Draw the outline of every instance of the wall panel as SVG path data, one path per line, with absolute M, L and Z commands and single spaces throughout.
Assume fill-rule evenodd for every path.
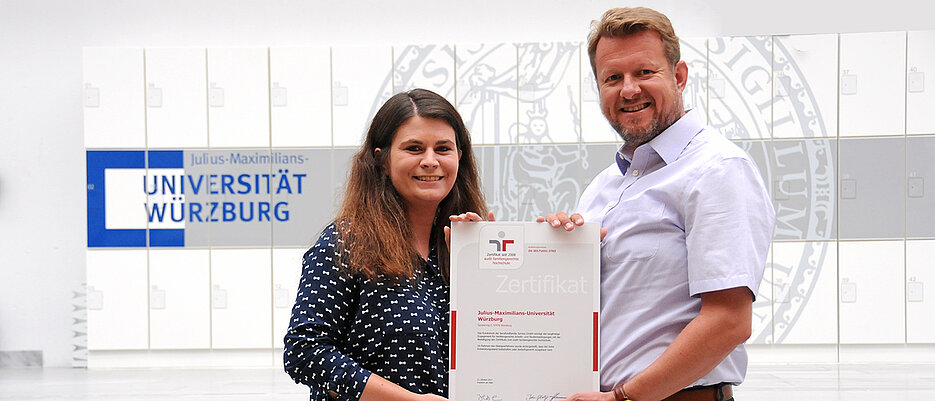
M 211 307 L 212 347 L 216 349 L 235 349 L 268 348 L 272 344 L 271 249 L 245 249 L 211 250 Z
M 88 250 L 87 255 L 87 270 L 88 350 L 139 350 L 148 348 L 149 344 L 148 332 L 147 265 L 147 250 L 106 250 L 94 251 Z
M 840 104 L 840 136 L 851 136 L 905 135 L 905 88 L 906 32 L 886 32 L 884 33 L 857 33 L 840 35 L 840 61 L 839 82 Z
M 839 278 L 840 340 L 841 344 L 900 344 L 905 342 L 906 327 L 905 312 L 905 258 L 904 241 L 841 241 L 839 245 Z
M 149 254 L 150 267 L 149 272 L 150 345 L 152 349 L 210 349 L 210 310 L 209 251 L 203 250 L 151 250 Z
M 271 143 L 272 147 L 331 147 L 332 118 L 331 101 L 331 56 L 329 47 L 273 47 L 269 49 L 270 87 L 270 113 Z
M 209 126 L 209 145 L 213 148 L 246 147 L 257 147 L 270 146 L 269 77 L 268 48 L 208 48 L 207 53 L 207 68 L 208 86 L 207 91 Z
M 83 92 L 84 120 L 84 143 L 86 148 L 127 148 L 142 147 L 146 146 L 145 129 L 143 78 L 143 50 L 139 48 L 105 48 L 89 47 L 84 49 L 83 62 L 84 85 Z
M 333 121 L 333 146 L 360 146 L 375 112 L 393 93 L 392 71 L 393 67 L 392 48 L 384 46 L 358 47 L 332 47 L 332 99 Z
M 146 125 L 149 148 L 208 147 L 208 120 L 206 54 L 205 48 L 145 48 L 146 60 Z

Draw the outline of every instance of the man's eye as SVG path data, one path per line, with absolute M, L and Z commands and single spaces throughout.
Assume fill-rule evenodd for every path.
M 606 78 L 605 77 L 605 82 L 611 82 L 619 79 L 621 75 L 617 74 L 612 74 L 614 75 L 611 75 Z
M 644 69 L 640 71 L 641 76 L 642 75 L 649 75 L 653 73 L 653 71 L 648 69 Z

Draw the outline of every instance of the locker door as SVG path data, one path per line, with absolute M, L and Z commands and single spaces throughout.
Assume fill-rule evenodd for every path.
M 407 46 L 394 46 L 393 51 L 393 81 L 394 93 L 420 88 L 430 90 L 446 98 L 450 103 L 455 104 L 455 95 L 454 90 L 455 82 L 454 45 L 409 45 Z
M 514 44 L 502 43 L 500 44 L 460 44 L 456 46 L 457 74 L 456 88 L 457 98 L 455 104 L 472 136 L 472 145 L 516 143 L 517 105 L 517 48 Z
M 839 198 L 839 230 L 841 239 L 864 239 L 905 238 L 906 186 L 904 164 L 900 161 L 905 159 L 905 138 L 845 138 L 840 140 L 840 161 L 838 194 Z M 883 166 L 876 161 L 890 161 L 891 165 Z
M 266 147 L 270 145 L 269 114 L 269 65 L 267 48 L 209 48 L 207 52 L 209 143 L 212 148 L 237 147 Z
M 307 249 L 297 248 L 293 249 L 273 249 L 273 337 L 273 348 L 280 349 L 284 347 L 283 339 L 290 322 L 292 308 L 295 303 L 299 280 L 302 272 L 302 257 Z
M 900 344 L 905 342 L 905 266 L 904 241 L 849 241 L 839 243 L 840 278 L 839 282 L 840 340 L 841 344 Z
M 766 259 L 764 273 L 756 295 L 756 299 L 753 304 L 753 311 L 751 336 L 746 343 L 751 344 L 774 344 L 774 323 L 773 307 L 774 291 L 773 284 L 774 280 L 773 265 L 773 252 L 771 246 Z
M 88 349 L 92 351 L 101 350 L 141 350 L 149 348 L 147 302 L 147 250 L 102 250 L 100 251 L 87 251 L 87 273 Z
M 935 51 L 935 31 L 916 31 L 908 33 L 906 99 L 907 103 L 906 122 L 906 134 L 935 134 L 935 122 L 931 117 L 931 112 L 935 107 Z M 926 78 L 928 78 L 928 84 L 926 88 Z
M 839 83 L 840 105 L 840 136 L 903 135 L 905 132 L 906 36 L 905 32 L 840 34 L 840 62 Z
M 283 219 L 273 219 L 272 224 L 272 242 L 274 246 L 307 246 L 314 242 L 322 228 L 334 217 L 331 208 L 334 198 L 332 178 L 332 150 L 327 148 L 316 148 L 312 149 L 286 149 L 274 151 L 273 171 L 278 174 L 282 171 L 290 176 L 291 186 L 271 195 L 272 205 L 287 204 L 288 216 L 282 215 Z
M 709 101 L 708 108 L 709 123 L 719 129 L 728 139 L 756 139 L 771 138 L 772 70 L 772 37 L 732 37 L 711 39 L 708 44 L 708 97 Z
M 688 67 L 688 81 L 682 95 L 685 110 L 694 109 L 700 109 L 706 117 L 707 115 L 709 95 L 708 86 L 708 45 L 709 39 L 705 38 L 680 39 L 680 49 L 682 61 L 685 61 Z
M 210 250 L 211 264 L 212 348 L 219 349 L 269 348 L 272 340 L 271 267 L 271 249 L 214 249 Z
M 331 147 L 331 58 L 330 49 L 326 47 L 270 48 L 270 93 L 272 140 L 272 147 Z
M 150 265 L 149 297 L 151 349 L 210 349 L 210 307 L 209 254 L 208 250 L 151 250 L 149 255 Z
M 581 141 L 580 104 L 580 42 L 552 42 L 550 43 L 524 43 L 518 45 L 518 87 L 519 117 L 517 129 L 519 143 L 547 144 L 552 143 L 577 143 Z
M 205 48 L 146 48 L 146 101 L 148 145 L 152 148 L 169 148 L 206 147 L 208 143 L 207 101 L 206 52 Z
M 774 338 L 776 344 L 836 344 L 838 340 L 838 320 L 836 291 L 837 275 L 837 247 L 835 242 L 813 242 L 774 242 L 773 247 L 773 290 L 776 297 L 773 301 L 774 319 Z
M 226 247 L 270 247 L 272 239 L 272 221 L 286 221 L 290 217 L 288 204 L 279 204 L 272 202 L 272 195 L 279 191 L 296 188 L 300 179 L 291 172 L 270 171 L 273 165 L 272 153 L 269 148 L 244 148 L 226 150 L 214 149 L 203 152 L 210 159 L 226 161 L 227 166 L 198 167 L 193 171 L 204 176 L 203 192 L 210 203 L 204 206 L 203 213 L 206 223 L 197 225 L 200 230 L 209 229 L 210 244 L 211 248 Z M 265 159 L 270 163 L 259 162 Z
M 600 95 L 598 86 L 591 66 L 586 43 L 582 43 L 579 50 L 581 74 L 581 131 L 582 141 L 586 143 L 618 143 L 622 142 L 615 130 L 609 124 L 603 114 L 600 103 Z
M 346 184 L 353 161 L 353 157 L 357 153 L 357 149 L 343 148 L 337 148 L 332 151 L 331 167 L 331 183 L 333 190 L 333 200 L 330 206 L 330 212 L 329 216 L 335 216 L 343 200 L 346 190 Z
M 782 240 L 832 240 L 837 238 L 837 201 L 835 192 L 838 157 L 838 141 L 833 139 L 784 139 L 772 141 L 769 164 L 770 174 L 766 183 L 769 187 L 776 215 L 774 238 Z
M 332 47 L 332 64 L 333 142 L 334 146 L 359 147 L 362 143 L 374 115 L 379 108 L 393 93 L 392 73 L 393 67 L 392 48 L 385 46 L 375 46 L 371 47 Z
M 935 237 L 935 188 L 935 157 L 935 137 L 929 136 L 910 136 L 906 138 L 907 144 L 907 174 L 906 178 L 907 238 L 931 238 Z
M 824 35 L 774 36 L 773 69 L 773 138 L 837 137 L 837 84 L 838 62 L 838 34 L 826 34 Z
M 935 278 L 935 265 L 931 256 L 935 254 L 935 241 L 930 240 L 910 241 L 906 242 L 906 289 L 907 343 L 935 343 L 935 322 L 932 318 L 935 314 L 935 300 L 931 294 L 933 282 Z M 924 293 L 927 288 L 930 294 Z
M 144 148 L 146 144 L 143 101 L 143 50 L 138 48 L 92 48 L 83 49 L 84 101 L 84 142 L 86 148 Z

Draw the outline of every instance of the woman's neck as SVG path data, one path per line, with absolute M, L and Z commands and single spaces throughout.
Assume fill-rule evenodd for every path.
M 430 211 L 426 208 L 419 209 L 411 208 L 408 213 L 408 217 L 413 236 L 412 240 L 412 244 L 423 259 L 427 259 L 429 254 L 432 228 L 437 208 Z

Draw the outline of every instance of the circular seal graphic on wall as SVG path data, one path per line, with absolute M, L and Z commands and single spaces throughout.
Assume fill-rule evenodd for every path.
M 553 43 L 493 44 L 456 47 L 454 58 L 459 78 L 468 89 L 456 95 L 466 98 L 455 102 L 467 126 L 482 126 L 474 120 L 483 115 L 493 115 L 497 120 L 484 126 L 487 135 L 502 143 L 498 145 L 474 147 L 480 167 L 488 204 L 500 220 L 528 220 L 547 213 L 574 208 L 583 190 L 582 180 L 595 164 L 588 156 L 587 148 L 576 144 L 551 144 L 555 140 L 551 121 L 570 121 L 574 135 L 580 142 L 579 89 L 578 76 L 570 77 L 578 68 L 580 43 L 571 42 Z M 447 71 L 431 56 L 449 47 L 427 46 L 405 46 L 396 56 L 394 77 L 386 83 L 398 88 L 412 88 L 419 82 L 438 87 L 454 80 L 454 71 Z M 504 105 L 511 105 L 515 111 L 517 103 L 522 106 L 519 114 L 504 112 Z M 506 63 L 494 55 L 513 54 L 512 62 Z M 374 108 L 380 107 L 380 102 L 374 102 Z
M 690 77 L 683 95 L 686 106 L 707 109 L 710 124 L 744 148 L 754 158 L 771 192 L 777 216 L 774 240 L 794 241 L 803 246 L 801 255 L 790 266 L 774 262 L 771 273 L 766 275 L 754 306 L 754 331 L 750 343 L 782 343 L 803 312 L 813 292 L 827 253 L 834 250 L 834 184 L 833 141 L 829 139 L 815 96 L 789 51 L 771 36 L 709 39 L 707 48 L 693 46 L 692 41 L 682 41 L 682 58 L 688 62 Z M 589 160 L 588 147 L 576 144 L 554 145 L 550 143 L 550 114 L 567 113 L 573 119 L 577 137 L 581 137 L 579 98 L 562 84 L 572 62 L 578 63 L 578 43 L 517 44 L 517 64 L 504 66 L 502 62 L 485 58 L 499 47 L 513 44 L 491 44 L 454 49 L 457 71 L 434 61 L 431 53 L 451 47 L 427 46 L 407 46 L 396 56 L 394 75 L 386 78 L 386 87 L 411 88 L 416 81 L 437 83 L 441 87 L 446 82 L 464 78 L 472 81 L 470 92 L 456 95 L 472 97 L 470 102 L 457 102 L 466 123 L 481 110 L 500 110 L 501 102 L 523 101 L 531 104 L 506 131 L 498 129 L 491 137 L 509 139 L 510 144 L 475 147 L 488 202 L 500 220 L 526 220 L 557 210 L 572 210 L 586 185 L 609 161 Z M 802 139 L 770 140 L 772 125 L 789 124 L 802 133 Z M 554 92 L 567 97 L 567 106 L 548 108 L 543 99 Z M 789 110 L 788 114 L 772 116 L 772 110 Z M 375 98 L 373 112 L 386 100 Z M 580 69 L 583 76 L 590 66 Z
M 782 343 L 797 322 L 813 293 L 827 253 L 833 251 L 834 180 L 833 141 L 829 139 L 818 104 L 802 72 L 791 55 L 781 42 L 768 37 L 717 38 L 709 41 L 709 123 L 746 150 L 758 165 L 765 183 L 769 186 L 776 212 L 776 227 L 773 239 L 781 241 L 795 241 L 802 246 L 802 253 L 793 264 L 772 263 L 772 270 L 767 272 L 754 305 L 753 335 L 749 343 Z M 802 139 L 770 139 L 772 128 L 786 123 L 802 134 Z M 729 99 L 743 99 L 740 104 Z

